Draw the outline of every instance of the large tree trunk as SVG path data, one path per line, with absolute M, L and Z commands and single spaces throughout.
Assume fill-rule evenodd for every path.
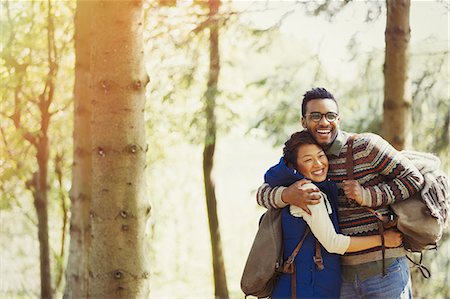
M 144 121 L 145 87 L 149 80 L 144 68 L 143 49 L 143 0 L 127 1 L 111 1 L 94 2 L 92 25 L 91 72 L 92 76 L 91 85 L 93 98 L 91 123 L 92 143 L 92 193 L 90 217 L 91 221 L 91 248 L 89 254 L 89 271 L 88 298 L 149 298 L 149 280 L 148 254 L 145 249 L 145 226 L 150 210 L 149 201 L 146 196 L 144 172 L 146 165 L 146 146 Z
M 220 5 L 220 0 L 209 0 L 209 18 L 211 19 L 210 28 L 210 58 L 209 75 L 205 97 L 206 130 L 203 157 L 203 166 L 205 190 L 210 232 L 212 248 L 215 294 L 215 298 L 228 298 L 228 292 L 222 248 L 217 210 L 217 204 L 214 183 L 212 177 L 212 172 L 214 161 L 214 156 L 216 141 L 215 101 L 217 92 L 220 68 L 219 43 L 219 23 L 217 17 L 218 10 Z
M 75 299 L 87 297 L 88 275 L 88 258 L 90 242 L 90 229 L 89 217 L 91 194 L 91 131 L 90 127 L 91 109 L 91 98 L 89 85 L 90 79 L 90 34 L 92 10 L 92 1 L 78 1 L 75 19 L 75 53 L 76 57 L 74 93 L 74 117 L 73 146 L 72 186 L 70 191 L 71 207 L 70 242 L 68 263 L 66 273 L 66 282 L 64 298 Z
M 411 113 L 411 99 L 408 76 L 408 46 L 410 38 L 409 12 L 410 10 L 410 0 L 387 0 L 387 19 L 385 35 L 385 40 L 386 46 L 385 53 L 384 76 L 385 83 L 384 92 L 383 134 L 384 138 L 393 145 L 396 149 L 401 150 L 411 145 L 412 140 L 411 129 L 411 124 L 412 120 Z

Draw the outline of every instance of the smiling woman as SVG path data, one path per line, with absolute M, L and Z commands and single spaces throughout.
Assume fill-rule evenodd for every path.
M 309 133 L 302 131 L 293 134 L 289 140 L 285 144 L 284 153 L 285 159 L 289 167 L 294 168 L 308 178 L 315 182 L 321 182 L 325 180 L 328 172 L 328 160 L 323 150 L 316 144 Z

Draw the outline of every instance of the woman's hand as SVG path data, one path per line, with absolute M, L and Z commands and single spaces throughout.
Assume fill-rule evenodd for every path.
M 402 239 L 403 235 L 396 229 L 392 229 L 385 231 L 384 234 L 385 243 L 386 247 L 399 247 L 402 243 Z

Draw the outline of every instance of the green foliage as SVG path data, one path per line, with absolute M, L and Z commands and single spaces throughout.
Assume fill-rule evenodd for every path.
M 180 3 L 176 6 L 169 7 L 151 6 L 146 10 L 147 28 L 144 39 L 147 46 L 149 72 L 153 75 L 148 90 L 148 95 L 151 100 L 149 109 L 155 114 L 164 116 L 164 120 L 156 121 L 153 127 L 162 125 L 168 126 L 176 140 L 180 134 L 191 143 L 198 144 L 204 142 L 205 122 L 204 110 L 206 86 L 209 67 L 209 37 L 207 8 L 195 2 L 191 5 Z M 237 123 L 239 116 L 238 112 L 240 103 L 245 100 L 245 74 L 241 75 L 242 69 L 239 63 L 246 51 L 255 51 L 266 46 L 269 42 L 266 32 L 243 26 L 239 21 L 238 15 L 227 4 L 223 2 L 220 13 L 220 36 L 219 40 L 220 54 L 220 72 L 218 92 L 216 98 L 216 114 L 219 135 L 225 133 Z

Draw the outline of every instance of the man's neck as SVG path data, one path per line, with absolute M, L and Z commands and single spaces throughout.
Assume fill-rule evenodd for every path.
M 340 130 L 338 130 L 338 133 L 332 143 L 326 148 L 324 148 L 325 151 L 327 155 L 331 155 L 338 156 L 340 153 L 347 140 L 347 136 L 348 137 L 346 133 Z

